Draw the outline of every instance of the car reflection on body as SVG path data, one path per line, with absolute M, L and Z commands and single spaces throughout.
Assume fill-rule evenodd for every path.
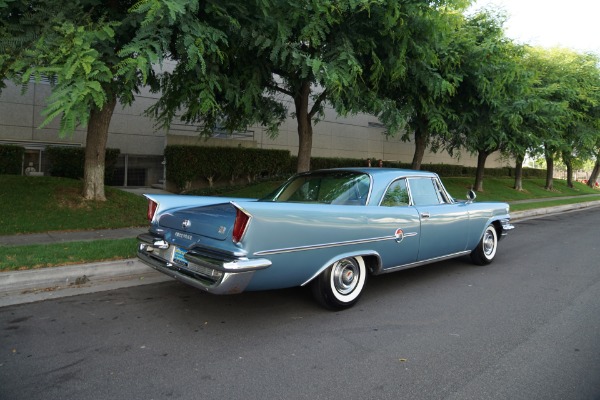
M 468 201 L 456 201 L 448 194 L 437 174 L 429 172 L 386 168 L 349 168 L 312 171 L 295 175 L 269 196 L 260 200 L 176 195 L 148 195 L 148 217 L 151 224 L 148 232 L 139 236 L 138 257 L 148 265 L 187 284 L 214 294 L 226 294 L 309 285 L 318 303 L 330 309 L 349 308 L 359 300 L 369 274 L 378 275 L 469 254 L 476 265 L 490 264 L 495 258 L 499 241 L 511 228 L 508 204 L 496 202 L 475 202 L 472 191 Z

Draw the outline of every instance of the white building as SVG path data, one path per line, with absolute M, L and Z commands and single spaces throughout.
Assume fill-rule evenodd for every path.
M 296 120 L 289 117 L 280 127 L 279 135 L 272 140 L 261 126 L 253 127 L 233 135 L 218 134 L 207 140 L 198 136 L 197 127 L 174 122 L 168 131 L 156 128 L 152 120 L 144 115 L 144 111 L 155 102 L 157 95 L 147 92 L 142 92 L 131 107 L 116 107 L 110 126 L 107 147 L 120 149 L 121 154 L 113 184 L 121 186 L 145 186 L 157 183 L 163 179 L 163 148 L 169 144 L 184 144 L 204 146 L 240 146 L 288 150 L 296 156 L 298 148 L 298 138 Z M 26 153 L 23 162 L 23 172 L 31 161 L 38 172 L 47 172 L 48 167 L 44 152 L 48 146 L 85 146 L 85 129 L 79 128 L 71 136 L 62 138 L 58 136 L 58 120 L 43 128 L 38 128 L 44 118 L 41 114 L 51 90 L 49 84 L 43 83 L 32 83 L 26 93 L 22 94 L 19 86 L 9 83 L 0 96 L 0 144 L 16 144 L 25 147 Z M 403 142 L 397 137 L 386 137 L 376 117 L 364 114 L 341 118 L 329 107 L 324 119 L 313 127 L 313 157 L 336 157 L 365 159 L 370 158 L 411 163 L 415 145 Z M 426 153 L 423 164 L 433 163 L 457 164 L 475 167 L 477 159 L 464 154 L 460 160 L 451 157 L 446 153 Z M 487 166 L 491 168 L 503 166 L 499 154 L 489 158 Z M 289 113 L 293 113 L 293 102 L 289 99 Z

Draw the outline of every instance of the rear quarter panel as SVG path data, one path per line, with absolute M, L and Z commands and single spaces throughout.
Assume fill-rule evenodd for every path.
M 406 237 L 400 245 L 395 241 L 394 234 L 399 227 L 406 232 L 416 232 L 419 228 L 418 214 L 414 208 L 409 207 L 401 212 L 388 207 L 347 206 L 315 204 L 257 202 L 240 205 L 252 216 L 250 225 L 240 244 L 248 253 L 248 257 L 265 257 L 272 261 L 272 266 L 264 270 L 257 271 L 247 290 L 259 290 L 272 288 L 297 286 L 305 283 L 317 275 L 335 261 L 347 256 L 370 255 L 378 258 L 384 267 L 397 265 L 404 260 L 414 261 L 418 248 L 418 236 Z

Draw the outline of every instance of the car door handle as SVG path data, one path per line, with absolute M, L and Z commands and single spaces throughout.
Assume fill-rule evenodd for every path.
M 428 212 L 423 212 L 422 214 L 421 212 L 421 217 L 424 218 L 430 218 L 430 213 Z

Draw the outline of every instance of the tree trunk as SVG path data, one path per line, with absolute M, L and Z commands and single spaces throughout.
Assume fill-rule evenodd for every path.
M 574 188 L 573 181 L 573 168 L 571 159 L 566 159 L 562 158 L 566 166 L 567 170 L 567 186 L 570 188 Z
M 116 103 L 116 98 L 112 97 L 104 106 L 101 110 L 94 107 L 91 111 L 87 132 L 85 153 L 84 176 L 83 198 L 86 200 L 106 201 L 104 186 L 105 156 L 108 135 L 108 129 Z
M 590 176 L 588 180 L 587 185 L 592 188 L 596 187 L 595 186 L 596 181 L 597 181 L 600 174 L 600 155 L 599 155 L 596 160 L 594 167 Z
M 425 124 L 416 128 L 414 133 L 415 141 L 415 149 L 413 158 L 411 168 L 415 170 L 420 170 L 422 163 L 427 144 L 427 140 L 428 132 Z
M 483 184 L 484 172 L 486 160 L 489 154 L 487 151 L 479 151 L 478 154 L 476 177 L 474 188 L 475 191 L 479 192 L 483 192 Z
M 546 181 L 545 189 L 548 190 L 553 190 L 553 178 L 554 162 L 554 158 L 550 155 L 547 154 L 545 158 L 547 166 Z
M 296 110 L 296 116 L 298 123 L 298 128 L 299 144 L 298 153 L 297 172 L 305 172 L 310 170 L 313 131 L 312 130 L 312 122 L 309 113 L 310 82 L 304 82 L 301 87 L 300 92 L 296 95 L 294 99 Z
M 515 168 L 515 178 L 514 189 L 521 191 L 523 190 L 522 185 L 523 165 L 524 157 L 520 155 L 516 157 Z

